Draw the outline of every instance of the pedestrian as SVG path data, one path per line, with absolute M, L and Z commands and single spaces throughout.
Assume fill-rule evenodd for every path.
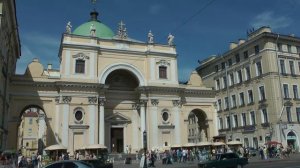
M 40 153 L 39 152 L 37 158 L 38 164 L 38 168 L 41 168 L 42 166 L 42 157 Z

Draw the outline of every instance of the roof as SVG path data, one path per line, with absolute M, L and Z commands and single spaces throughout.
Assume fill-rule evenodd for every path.
M 22 116 L 27 117 L 38 117 L 38 116 L 37 112 L 35 112 L 29 111 L 31 112 L 24 113 L 24 115 Z

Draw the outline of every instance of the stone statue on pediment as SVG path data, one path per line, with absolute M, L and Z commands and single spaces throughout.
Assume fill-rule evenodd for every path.
M 96 29 L 94 25 L 95 24 L 91 24 L 90 29 L 90 35 L 94 37 L 96 36 Z
M 174 38 L 175 38 L 170 32 L 167 39 L 168 41 L 168 45 L 170 46 L 174 45 Z
M 72 26 L 70 21 L 69 20 L 66 26 L 66 33 L 69 34 L 71 33 Z
M 148 33 L 148 43 L 154 43 L 154 36 L 151 31 L 151 29 Z

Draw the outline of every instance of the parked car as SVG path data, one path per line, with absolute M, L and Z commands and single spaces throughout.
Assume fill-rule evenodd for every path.
M 232 168 L 232 167 L 236 168 L 241 168 L 248 164 L 248 158 L 240 157 L 235 153 L 224 153 L 220 154 L 216 154 L 215 158 L 213 160 L 209 160 L 201 162 L 198 163 L 198 168 Z
M 82 161 L 90 164 L 94 167 L 92 168 L 113 168 L 113 163 L 111 163 L 107 161 L 100 159 L 83 159 L 85 160 L 80 160 Z
M 50 164 L 45 166 L 44 168 L 93 168 L 93 166 L 92 165 L 82 161 L 76 160 L 62 160 L 64 161 L 60 161 L 54 162 Z

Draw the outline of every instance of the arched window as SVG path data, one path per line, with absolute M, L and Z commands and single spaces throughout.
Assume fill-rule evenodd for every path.
M 75 72 L 76 73 L 85 73 L 85 60 L 78 59 L 77 61 L 76 59 Z

